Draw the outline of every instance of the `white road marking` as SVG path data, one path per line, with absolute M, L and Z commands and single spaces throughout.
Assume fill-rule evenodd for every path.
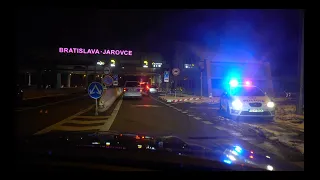
M 183 111 L 184 112 L 181 112 L 185 114 L 189 112 L 187 111 Z
M 64 100 L 56 102 L 46 104 L 39 106 L 26 108 L 14 110 L 17 111 L 19 111 L 17 112 L 33 109 L 35 109 L 51 105 L 59 104 L 60 103 L 69 101 L 74 100 L 80 98 L 84 96 L 88 96 L 87 95 L 86 93 L 85 95 L 77 97 Z
M 108 118 L 111 116 L 78 116 L 74 118 L 81 119 L 97 119 Z
M 199 120 L 203 119 L 199 117 L 194 117 L 194 119 Z
M 83 113 L 87 112 L 88 111 L 96 105 L 92 105 L 86 109 L 83 110 L 63 120 L 57 123 L 47 127 L 39 131 L 34 134 L 35 135 L 46 133 L 52 130 L 57 129 L 58 129 L 58 127 L 65 123 L 66 123 L 72 119 Z
M 238 132 L 232 131 L 233 132 L 228 132 L 235 136 L 240 137 L 242 137 L 242 134 Z
M 218 126 L 214 127 L 220 130 L 227 131 L 227 129 L 223 127 Z
M 182 110 L 175 107 L 172 108 L 178 111 L 182 111 Z
M 214 124 L 209 121 L 202 121 L 203 123 L 208 124 Z
M 113 111 L 107 122 L 103 125 L 102 126 L 99 131 L 108 131 L 113 123 L 119 111 L 123 100 L 121 99 L 120 99 Z
M 249 137 L 242 137 L 241 139 L 245 141 L 251 141 L 255 140 L 255 138 Z
M 70 120 L 66 123 L 81 124 L 91 124 L 100 123 L 104 123 L 109 119 L 105 119 L 103 120 L 93 120 L 89 121 L 75 120 Z
M 195 116 L 192 114 L 186 114 L 191 117 L 191 116 Z

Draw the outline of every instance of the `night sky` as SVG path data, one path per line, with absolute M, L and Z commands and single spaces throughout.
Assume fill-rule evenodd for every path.
M 176 41 L 183 41 L 194 42 L 205 45 L 220 52 L 225 52 L 232 53 L 236 49 L 242 49 L 256 57 L 263 58 L 271 62 L 273 69 L 273 75 L 280 76 L 292 76 L 297 75 L 299 53 L 301 25 L 300 15 L 298 10 L 140 10 L 115 10 L 93 9 L 40 9 L 25 8 L 21 9 L 17 9 L 16 24 L 16 46 L 19 50 L 18 59 L 25 61 L 33 56 L 32 54 L 42 54 L 43 57 L 52 55 L 48 49 L 53 49 L 60 46 L 67 47 L 102 48 L 112 48 L 116 46 L 125 49 L 131 49 L 134 51 L 158 51 L 166 57 L 171 44 Z M 286 71 L 282 71 L 285 67 Z

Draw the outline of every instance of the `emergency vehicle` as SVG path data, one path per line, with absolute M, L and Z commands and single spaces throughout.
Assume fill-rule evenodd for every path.
M 261 117 L 269 120 L 273 120 L 275 113 L 275 103 L 271 101 L 271 99 L 258 87 L 253 85 L 251 81 L 245 81 L 244 83 L 240 83 L 235 79 L 230 81 L 228 90 L 223 93 L 220 98 L 220 110 L 225 111 L 229 117 L 236 120 L 240 117 Z

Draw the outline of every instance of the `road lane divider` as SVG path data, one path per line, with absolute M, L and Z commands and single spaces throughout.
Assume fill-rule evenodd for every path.
M 99 103 L 98 112 L 104 112 L 108 110 L 116 100 L 117 98 L 121 96 L 123 92 L 122 88 L 107 88 L 109 89 L 105 89 L 102 96 L 99 100 Z

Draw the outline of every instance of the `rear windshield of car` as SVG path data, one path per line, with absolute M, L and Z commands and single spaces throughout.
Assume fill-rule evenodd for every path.
M 125 87 L 138 87 L 141 85 L 137 82 L 126 82 L 125 85 Z

